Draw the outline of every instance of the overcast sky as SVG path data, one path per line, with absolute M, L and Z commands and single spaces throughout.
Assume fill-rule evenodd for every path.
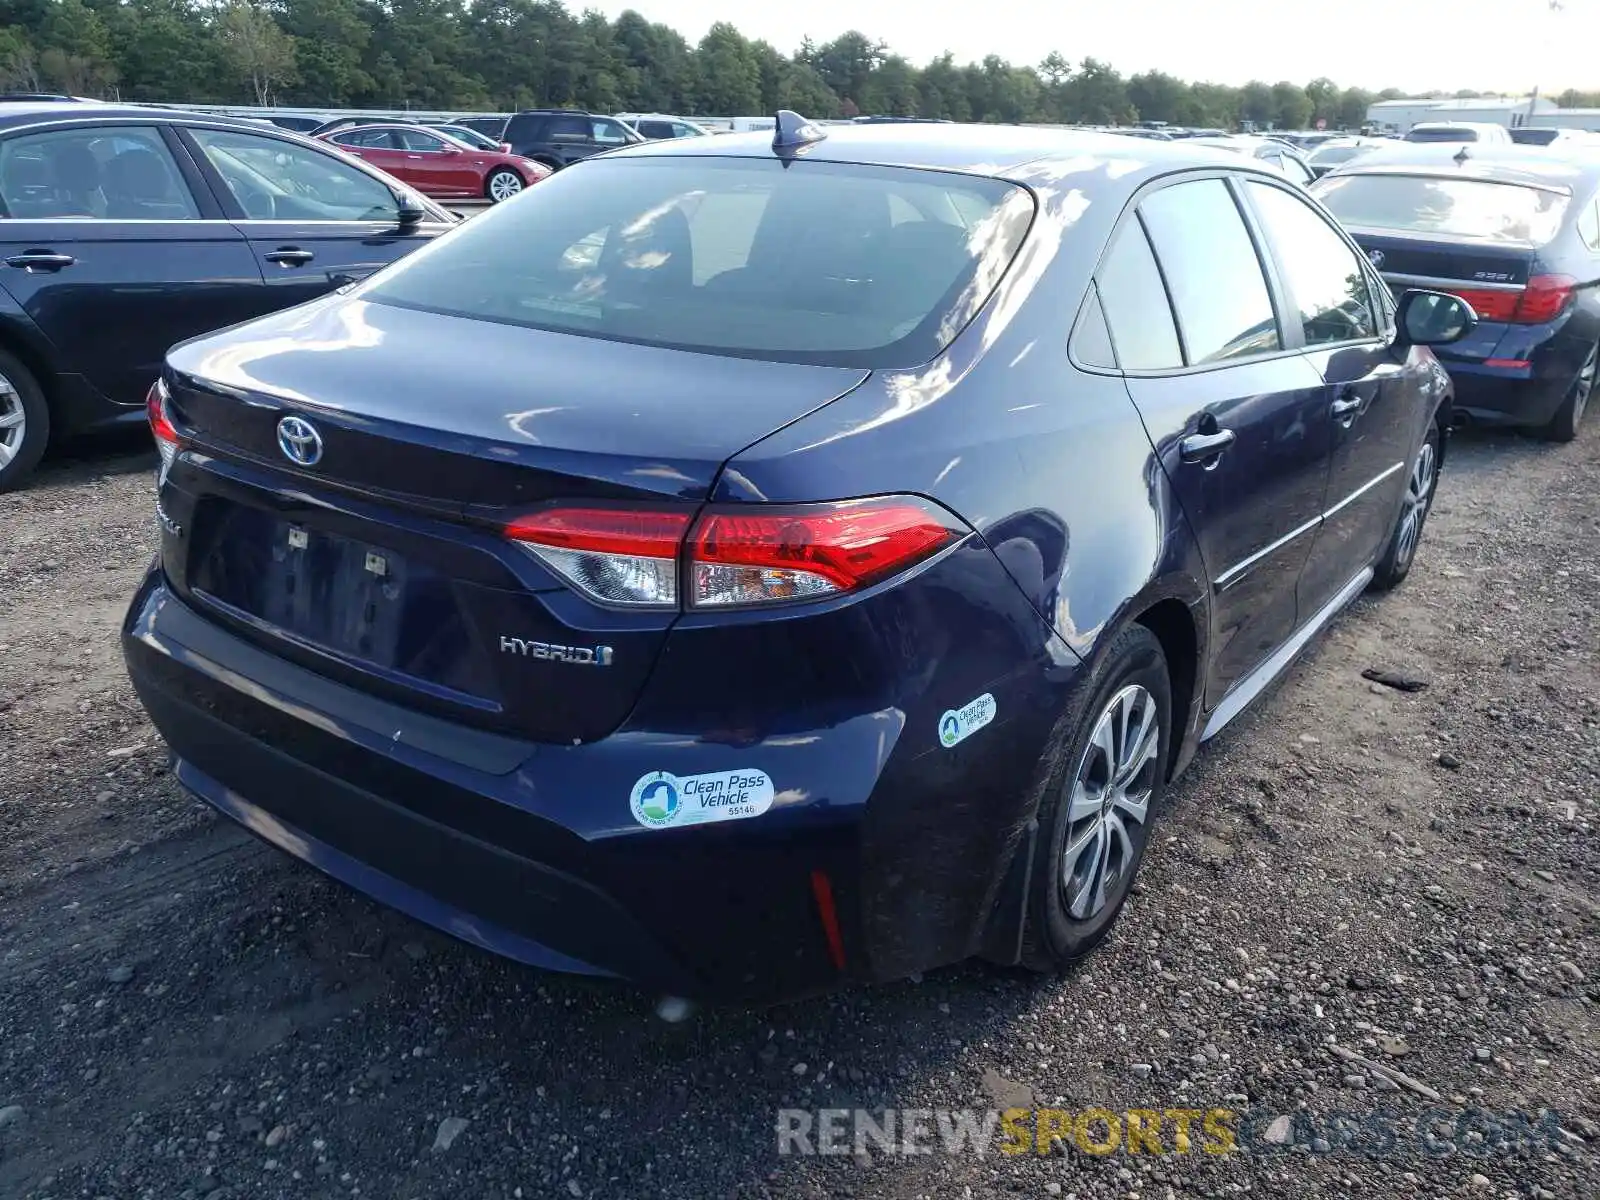
M 1125 75 L 1156 68 L 1191 80 L 1238 84 L 1253 78 L 1301 82 L 1326 75 L 1344 86 L 1496 90 L 1522 93 L 1535 84 L 1554 92 L 1569 87 L 1600 90 L 1600 0 L 1563 0 L 1564 10 L 1551 14 L 1546 0 L 1235 0 L 834 0 L 736 5 L 729 0 L 588 0 L 612 18 L 629 7 L 697 41 L 716 20 L 728 20 L 745 34 L 792 54 L 806 35 L 821 43 L 853 28 L 884 42 L 919 65 L 949 49 L 959 64 L 993 53 L 1019 64 L 1035 64 L 1053 48 L 1075 62 L 1088 55 L 1108 61 Z

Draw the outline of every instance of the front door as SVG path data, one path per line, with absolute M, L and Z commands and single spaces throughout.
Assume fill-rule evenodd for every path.
M 1303 357 L 1285 348 L 1266 277 L 1229 184 L 1220 177 L 1178 182 L 1145 195 L 1119 231 L 1095 278 L 1126 384 L 1199 545 L 1211 586 L 1211 652 L 1205 691 L 1209 709 L 1290 637 L 1298 624 L 1296 587 L 1319 523 L 1333 439 L 1325 414 L 1324 381 Z
M 481 163 L 481 157 L 461 150 L 435 134 L 421 129 L 395 129 L 394 135 L 401 145 L 410 181 L 430 196 L 473 196 L 479 193 L 478 173 L 471 164 L 475 159 Z
M 312 299 L 364 277 L 421 246 L 451 226 L 431 220 L 407 228 L 399 225 L 397 197 L 382 180 L 325 151 L 261 133 L 191 127 L 182 130 L 203 170 L 213 174 L 215 189 L 234 209 L 238 227 L 246 236 L 267 283 L 262 311 L 273 311 Z
M 0 282 L 69 363 L 105 398 L 123 404 L 140 404 L 172 344 L 259 313 L 266 288 L 245 238 L 222 214 L 203 183 L 187 176 L 160 125 L 78 126 L 0 140 L 0 189 L 8 218 L 0 222 Z
M 1395 524 L 1411 461 L 1431 411 L 1420 401 L 1406 354 L 1392 349 L 1388 312 L 1359 251 L 1314 207 L 1288 188 L 1253 180 L 1244 188 L 1284 288 L 1289 318 L 1300 324 L 1308 359 L 1325 382 L 1323 419 L 1332 430 L 1333 448 L 1324 504 L 1324 519 L 1299 587 L 1301 615 L 1317 611 L 1381 554 Z

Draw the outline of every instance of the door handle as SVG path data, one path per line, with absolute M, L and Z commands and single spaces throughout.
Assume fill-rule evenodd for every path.
M 1330 409 L 1332 417 L 1348 429 L 1363 408 L 1363 400 L 1352 390 L 1345 388 L 1333 402 Z
M 263 256 L 267 261 L 275 263 L 285 267 L 304 265 L 314 260 L 315 255 L 311 251 L 295 247 L 285 247 L 267 253 Z
M 1213 432 L 1192 434 L 1180 441 L 1180 453 L 1181 461 L 1188 464 L 1205 463 L 1208 469 L 1214 466 L 1221 453 L 1234 443 L 1237 435 L 1230 429 L 1219 429 Z
M 9 257 L 4 260 L 7 266 L 33 271 L 54 272 L 74 264 L 76 260 L 73 256 L 45 251 L 32 250 Z
M 420 161 L 422 157 L 420 154 L 406 154 L 407 160 Z

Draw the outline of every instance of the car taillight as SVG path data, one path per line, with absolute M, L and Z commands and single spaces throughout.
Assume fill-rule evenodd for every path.
M 1548 274 L 1531 277 L 1519 299 L 1516 315 L 1511 319 L 1518 323 L 1540 323 L 1551 320 L 1564 311 L 1572 297 L 1577 280 L 1569 276 Z
M 1491 289 L 1451 288 L 1451 292 L 1471 305 L 1480 320 L 1503 323 L 1536 324 L 1551 320 L 1560 314 L 1570 302 L 1577 282 L 1574 278 L 1563 275 L 1538 275 L 1531 277 L 1522 291 Z
M 905 497 L 786 508 L 729 508 L 708 511 L 698 522 L 688 544 L 691 607 L 724 607 L 816 598 L 858 589 L 904 570 L 944 547 L 957 536 L 948 519 L 924 502 Z
M 158 378 L 149 389 L 146 402 L 147 416 L 163 465 L 163 474 L 172 464 L 180 447 L 179 435 L 168 414 L 167 407 L 170 397 L 165 381 Z
M 604 603 L 632 607 L 677 608 L 679 553 L 691 519 L 688 512 L 636 511 L 607 509 L 567 508 L 546 510 L 510 523 L 505 533 L 588 596 Z
M 916 498 L 896 497 L 795 506 L 746 505 L 707 509 L 691 527 L 691 514 L 680 511 L 561 508 L 546 510 L 512 522 L 504 532 L 584 594 L 604 604 L 640 608 L 713 608 L 755 605 L 821 598 L 863 588 L 910 568 L 960 538 L 962 527 L 935 505 Z M 686 578 L 687 589 L 679 589 L 680 573 Z

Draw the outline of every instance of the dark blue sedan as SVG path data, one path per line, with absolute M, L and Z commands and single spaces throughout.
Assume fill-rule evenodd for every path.
M 1440 353 L 1455 382 L 1458 416 L 1488 424 L 1520 426 L 1555 441 L 1572 441 L 1577 435 L 1594 386 L 1600 353 L 1600 153 L 1581 146 L 1559 148 L 1478 143 L 1441 145 L 1404 144 L 1365 155 L 1327 174 L 1314 188 L 1320 199 L 1349 229 L 1397 292 L 1417 286 L 1442 290 L 1466 299 L 1481 320 L 1473 334 Z
M 1428 348 L 1470 332 L 1471 308 L 1437 292 L 1392 297 L 1356 246 L 1302 190 L 1247 157 L 1173 143 L 1023 129 L 908 124 L 822 129 L 781 113 L 777 135 L 660 141 L 584 162 L 343 293 L 176 347 L 149 406 L 163 454 L 160 554 L 126 616 L 123 647 L 136 685 L 190 790 L 275 845 L 367 893 L 475 944 L 541 967 L 619 975 L 675 995 L 759 1001 L 981 956 L 1055 970 L 1102 941 L 1125 902 L 1168 782 L 1363 588 L 1394 586 L 1410 569 L 1445 451 L 1451 388 Z

